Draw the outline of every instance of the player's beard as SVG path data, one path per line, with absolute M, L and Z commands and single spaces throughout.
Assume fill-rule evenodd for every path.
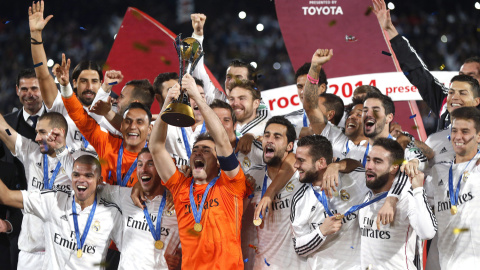
M 363 128 L 365 137 L 370 138 L 375 138 L 380 134 L 382 133 L 384 128 L 385 128 L 386 118 L 382 118 L 384 119 L 380 121 L 376 120 L 375 127 L 375 129 L 370 133 L 368 135 L 365 131 L 365 123 L 363 123 Z
M 384 187 L 388 181 L 389 179 L 389 174 L 390 173 L 386 172 L 385 173 L 379 176 L 378 177 L 375 173 L 376 176 L 374 181 L 366 181 L 366 185 L 369 189 L 374 190 L 378 190 Z
M 312 183 L 318 180 L 319 176 L 319 171 L 312 169 L 313 170 L 305 171 L 305 174 L 303 178 L 298 180 L 302 183 Z

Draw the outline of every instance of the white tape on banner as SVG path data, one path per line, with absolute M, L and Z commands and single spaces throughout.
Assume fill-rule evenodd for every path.
M 389 72 L 387 73 L 378 73 L 332 78 L 328 78 L 328 86 L 327 93 L 332 93 L 341 97 L 345 104 L 349 104 L 353 95 L 353 91 L 359 86 L 364 85 L 372 85 L 377 87 L 385 94 L 389 96 L 395 101 L 418 100 L 422 100 L 417 88 L 410 83 L 403 73 L 399 72 Z M 296 84 L 263 91 L 262 92 L 262 99 L 270 110 L 273 115 L 282 115 L 302 108 L 297 92 Z M 448 85 L 452 77 L 459 74 L 458 72 L 450 71 L 435 71 L 431 74 L 436 77 L 441 83 Z

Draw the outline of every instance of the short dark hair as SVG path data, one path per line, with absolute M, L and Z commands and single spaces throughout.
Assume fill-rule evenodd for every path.
M 28 68 L 26 69 L 22 69 L 17 76 L 16 82 L 16 86 L 20 87 L 20 81 L 22 78 L 27 79 L 32 78 L 36 78 L 36 74 L 34 69 L 32 68 Z
M 242 67 L 247 69 L 247 79 L 254 82 L 255 83 L 257 83 L 257 70 L 255 67 L 248 63 L 242 60 L 238 59 L 235 59 L 230 62 L 229 67 Z
M 233 80 L 232 82 L 231 80 L 230 87 L 231 91 L 233 91 L 233 89 L 238 87 L 249 91 L 251 94 L 253 98 L 253 100 L 258 99 L 260 100 L 261 99 L 261 95 L 255 83 L 251 81 L 247 80 Z
M 132 100 L 137 100 L 148 108 L 150 108 L 153 103 L 154 99 L 154 92 L 152 84 L 147 80 L 149 79 L 145 79 L 141 80 L 132 80 L 126 83 L 125 85 L 133 86 L 134 88 L 131 93 L 131 98 L 130 102 L 134 101 Z
M 347 115 L 348 116 L 356 105 L 363 105 L 364 101 L 364 98 L 358 97 L 353 97 L 352 99 L 352 103 L 349 104 L 345 106 L 345 111 Z
M 144 147 L 144 149 L 143 147 L 139 153 L 138 152 L 137 158 L 141 156 L 139 155 L 141 155 L 145 153 L 151 153 L 148 147 Z
M 311 64 L 310 62 L 306 62 L 298 69 L 297 70 L 295 74 L 295 84 L 299 76 L 306 75 L 309 73 L 309 72 Z M 326 74 L 323 68 L 321 68 L 318 80 L 319 80 L 318 85 L 326 84 L 324 85 L 328 87 L 328 83 Z
M 64 116 L 61 114 L 57 112 L 45 112 L 44 114 L 39 117 L 38 121 L 47 120 L 49 120 L 49 125 L 53 128 L 60 128 L 65 130 L 65 135 L 68 134 L 68 124 Z
M 72 80 L 78 80 L 78 78 L 80 74 L 83 70 L 93 70 L 97 72 L 99 76 L 100 81 L 104 80 L 103 79 L 103 76 L 102 69 L 99 64 L 93 61 L 87 60 L 85 61 L 81 61 L 74 69 L 72 73 Z
M 369 85 L 361 85 L 354 90 L 353 95 L 354 96 L 358 95 L 359 94 L 368 94 L 370 92 L 376 92 L 380 94 L 381 94 L 381 92 L 377 87 Z
M 455 119 L 469 120 L 473 120 L 476 132 L 480 132 L 480 110 L 475 107 L 460 107 L 451 112 L 452 124 Z
M 272 116 L 267 122 L 265 126 L 264 133 L 266 129 L 270 124 L 279 124 L 285 126 L 287 129 L 286 134 L 288 143 L 292 142 L 293 143 L 295 141 L 296 137 L 295 127 L 293 125 L 290 121 L 283 116 Z
M 333 153 L 332 146 L 329 140 L 323 136 L 314 134 L 314 135 L 305 136 L 298 140 L 297 147 L 309 146 L 308 154 L 312 157 L 312 161 L 315 162 L 321 158 L 325 158 L 327 164 L 330 164 L 333 160 Z
M 204 83 L 202 79 L 196 78 L 194 77 L 195 82 L 197 86 L 202 86 L 200 87 L 204 88 Z
M 89 154 L 85 154 L 80 156 L 74 161 L 73 165 L 76 165 L 74 164 L 78 163 L 95 166 L 95 173 L 99 176 L 101 176 L 101 172 L 102 168 L 101 169 L 101 164 L 98 159 Z
M 200 141 L 208 140 L 214 142 L 215 144 L 215 142 L 212 136 L 207 132 L 203 133 L 201 133 L 196 139 L 193 145 L 194 146 Z
M 387 138 L 378 138 L 374 141 L 373 146 L 379 146 L 383 147 L 386 151 L 390 152 L 390 157 L 392 165 L 393 164 L 401 165 L 404 159 L 404 154 L 405 152 L 401 145 L 395 140 Z
M 465 60 L 464 63 L 479 63 L 480 65 L 480 57 L 478 56 L 472 56 L 474 57 L 470 57 Z
M 122 115 L 123 118 L 130 109 L 136 109 L 136 108 L 144 110 L 147 114 L 149 122 L 150 124 L 152 117 L 152 115 L 150 111 L 146 106 L 141 103 L 137 102 L 131 102 L 127 107 L 124 112 L 124 115 Z
M 324 98 L 325 100 L 324 105 L 328 111 L 333 110 L 334 110 L 335 114 L 333 119 L 332 120 L 334 125 L 338 125 L 340 122 L 343 116 L 344 110 L 344 104 L 341 98 L 336 95 L 330 93 L 326 93 L 324 92 L 319 96 Z
M 395 108 L 394 103 L 390 97 L 376 92 L 368 92 L 364 100 L 364 102 L 369 99 L 371 98 L 378 99 L 380 100 L 385 110 L 385 115 L 391 114 L 395 115 Z
M 467 75 L 461 74 L 463 75 L 458 75 L 454 76 L 451 80 L 451 84 L 452 83 L 455 81 L 464 82 L 468 83 L 471 87 L 471 90 L 474 97 L 475 98 L 479 97 L 480 93 L 480 86 L 478 81 L 474 78 L 468 75 Z
M 227 103 L 219 99 L 215 99 L 210 105 L 211 110 L 212 109 L 219 108 L 226 109 L 230 111 L 233 123 L 236 123 L 236 117 L 233 108 Z
M 161 73 L 155 78 L 153 83 L 153 87 L 155 94 L 163 95 L 162 94 L 162 83 L 173 79 L 178 81 L 179 77 L 177 73 L 173 72 L 164 72 L 166 73 Z

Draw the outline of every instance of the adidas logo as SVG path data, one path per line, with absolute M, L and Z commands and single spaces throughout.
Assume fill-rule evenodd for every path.
M 42 167 L 42 163 L 40 162 L 39 162 L 35 164 L 39 167 Z
M 313 207 L 312 205 L 311 212 L 315 211 L 316 207 L 314 205 Z
M 177 138 L 177 142 L 180 143 L 182 143 L 182 140 L 179 138 Z
M 444 146 L 440 152 L 440 154 L 444 154 L 443 153 L 447 152 L 447 150 Z
M 439 186 L 445 185 L 444 184 L 442 179 L 441 179 L 438 185 Z
M 67 217 L 68 216 L 64 215 L 59 218 L 66 221 L 68 221 Z

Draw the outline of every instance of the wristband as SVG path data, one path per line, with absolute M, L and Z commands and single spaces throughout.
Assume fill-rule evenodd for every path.
M 227 157 L 221 156 L 217 156 L 218 162 L 219 160 L 220 168 L 224 171 L 230 171 L 235 169 L 239 166 L 239 162 L 236 157 L 234 152 L 232 150 L 232 154 Z
M 69 82 L 66 86 L 62 86 L 64 85 L 60 84 L 60 91 L 62 96 L 66 98 L 71 97 L 73 95 L 73 91 L 71 86 Z
M 31 37 L 31 44 L 34 45 L 38 45 L 43 44 L 43 41 L 38 41 L 35 39 Z
M 316 79 L 312 78 L 309 74 L 307 74 L 307 78 L 310 83 L 314 84 L 318 84 L 319 80 L 320 79 Z

